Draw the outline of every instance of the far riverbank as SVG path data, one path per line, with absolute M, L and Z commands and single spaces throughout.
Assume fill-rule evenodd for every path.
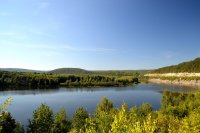
M 169 80 L 166 79 L 162 80 L 164 79 L 155 78 L 151 78 L 147 80 L 149 81 L 147 82 L 159 84 L 175 85 L 182 86 L 186 86 L 196 88 L 200 88 L 200 80 L 179 80 L 181 79 Z
M 148 82 L 153 83 L 160 84 L 177 85 L 182 86 L 186 86 L 196 88 L 200 88 L 200 73 L 164 73 L 162 74 L 146 74 L 145 77 L 148 77 Z

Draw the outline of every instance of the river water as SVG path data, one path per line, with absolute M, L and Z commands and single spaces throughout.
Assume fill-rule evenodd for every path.
M 37 107 L 43 103 L 49 105 L 53 110 L 55 112 L 59 110 L 62 107 L 66 108 L 67 114 L 68 117 L 72 117 L 77 108 L 81 106 L 86 107 L 87 111 L 91 113 L 95 111 L 96 106 L 100 101 L 102 97 L 106 97 L 112 101 L 115 107 L 119 107 L 123 103 L 127 103 L 128 107 L 139 106 L 143 103 L 150 103 L 155 111 L 161 107 L 160 103 L 162 98 L 162 91 L 164 90 L 180 92 L 189 92 L 194 90 L 192 88 L 176 86 L 163 85 L 153 84 L 138 84 L 140 85 L 125 87 L 114 87 L 106 88 L 108 87 L 98 88 L 66 88 L 48 89 L 38 90 L 40 89 L 30 90 L 25 90 L 3 91 L 0 92 L 0 103 L 2 104 L 8 97 L 12 97 L 13 99 L 11 106 L 10 105 L 9 110 L 14 118 L 18 121 L 20 121 L 23 125 L 27 125 L 28 121 L 32 116 L 33 112 Z

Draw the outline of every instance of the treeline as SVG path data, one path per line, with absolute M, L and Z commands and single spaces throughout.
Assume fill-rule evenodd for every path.
M 20 87 L 39 88 L 46 88 L 62 86 L 69 87 L 92 87 L 111 86 L 123 86 L 135 84 L 139 83 L 138 79 L 133 77 L 134 76 L 109 76 L 89 75 L 68 75 L 41 73 L 20 72 L 10 72 L 0 71 L 0 86 L 1 88 L 12 87 Z
M 187 72 L 193 72 L 200 73 L 200 58 L 195 58 L 197 59 L 188 62 L 184 62 L 180 64 L 171 66 L 165 67 L 158 69 L 155 70 L 151 72 L 154 73 L 172 73 Z
M 164 92 L 162 100 L 162 106 L 160 110 L 154 111 L 150 104 L 144 104 L 139 107 L 133 107 L 129 109 L 125 103 L 120 108 L 114 108 L 112 102 L 106 98 L 102 98 L 101 102 L 97 106 L 96 110 L 93 114 L 89 114 L 86 109 L 82 107 L 78 108 L 74 114 L 72 119 L 68 119 L 65 109 L 62 108 L 59 112 L 53 113 L 52 109 L 48 106 L 43 104 L 36 109 L 33 113 L 32 119 L 30 119 L 27 128 L 26 133 L 67 133 L 65 132 L 73 133 L 180 133 L 184 132 L 189 133 L 200 133 L 200 92 L 193 94 L 187 94 L 168 92 Z M 10 114 L 6 116 L 4 112 L 1 117 L 0 129 L 2 133 L 21 133 L 25 132 L 23 127 L 14 120 Z
M 109 76 L 136 76 L 134 77 L 138 76 L 141 76 L 150 72 L 150 70 L 108 70 L 102 71 L 104 70 L 98 71 L 91 71 L 78 68 L 58 68 L 60 69 L 56 69 L 48 72 L 48 73 L 57 74 L 66 74 L 81 75 L 94 75 Z
M 102 75 L 117 76 L 132 76 L 136 77 L 143 76 L 143 75 L 151 72 L 151 70 L 108 70 L 106 71 L 93 71 L 95 74 Z
M 48 87 L 57 86 L 59 85 L 59 81 L 58 77 L 55 76 L 50 74 L 43 73 L 39 73 L 21 72 L 12 72 L 0 71 L 0 87 L 28 87 L 39 88 Z
M 124 86 L 131 85 L 139 83 L 138 78 L 135 78 L 131 76 L 114 77 L 112 76 L 104 77 L 106 76 L 78 76 L 70 75 L 72 76 L 63 77 L 65 81 L 66 82 L 60 84 L 67 87 L 98 87 L 105 86 L 109 87 L 114 86 Z

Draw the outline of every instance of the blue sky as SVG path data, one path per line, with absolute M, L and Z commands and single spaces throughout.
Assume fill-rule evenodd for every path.
M 47 70 L 64 67 L 76 67 L 91 70 L 130 69 L 151 69 L 174 64 L 193 59 L 200 56 L 200 0 L 0 0 L 0 67 L 37 69 L 40 70 Z

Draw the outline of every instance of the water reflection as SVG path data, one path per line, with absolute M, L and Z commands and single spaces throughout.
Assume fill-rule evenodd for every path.
M 189 92 L 193 92 L 198 89 L 194 89 L 190 87 L 177 86 L 173 86 L 161 84 L 160 85 L 156 84 L 140 84 L 142 85 L 138 85 L 126 87 L 110 87 L 88 88 L 60 88 L 42 89 L 28 89 L 24 88 L 19 90 L 18 88 L 8 88 L 11 90 L 7 91 L 0 91 L 0 96 L 11 95 L 30 95 L 47 94 L 53 94 L 61 92 L 91 92 L 104 91 L 108 90 L 119 91 L 125 91 L 130 90 L 135 91 L 139 90 L 140 91 L 146 91 L 146 90 L 150 91 L 154 91 L 162 93 L 163 91 L 164 90 L 178 92 L 184 92 L 188 93 Z

